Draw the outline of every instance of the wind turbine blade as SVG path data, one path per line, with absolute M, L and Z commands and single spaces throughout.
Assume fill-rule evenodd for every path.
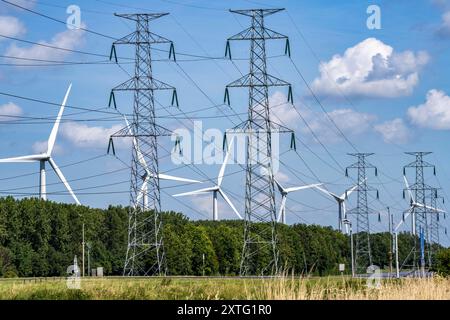
M 148 182 L 150 178 L 151 177 L 147 175 L 147 176 L 143 182 L 143 184 L 141 186 L 138 196 L 136 198 L 136 203 L 140 203 L 138 202 L 143 198 L 145 189 L 146 189 Z
M 414 203 L 415 206 L 427 209 L 431 211 L 439 212 L 442 213 L 446 211 L 436 208 L 432 207 L 418 203 Z
M 176 194 L 172 196 L 176 197 L 192 195 L 196 195 L 205 193 L 210 192 L 216 191 L 219 189 L 216 187 L 209 187 L 211 188 L 206 188 L 193 191 L 184 193 Z
M 219 192 L 223 198 L 228 204 L 232 209 L 237 216 L 241 219 L 243 219 L 241 215 L 239 213 L 226 194 L 220 189 L 219 188 Z
M 404 222 L 409 216 L 412 212 L 414 209 L 414 207 L 412 207 L 406 211 L 407 213 L 404 217 L 404 220 L 402 219 L 397 225 L 394 230 L 394 232 L 398 232 L 397 231 Z
M 289 193 L 290 192 L 291 192 L 307 189 L 313 188 L 319 186 L 323 185 L 321 184 L 313 184 L 309 185 L 301 186 L 297 187 L 293 187 L 285 189 L 285 191 Z
M 355 184 L 352 188 L 348 190 L 339 198 L 344 199 L 346 198 L 344 197 L 348 197 L 351 193 L 355 191 L 359 185 L 358 183 L 356 184 Z M 366 178 L 362 181 L 367 181 L 367 178 Z
M 67 100 L 71 90 L 72 84 L 70 84 L 67 90 L 63 101 L 57 117 L 49 138 L 48 142 L 47 155 L 50 156 L 54 147 L 60 123 L 64 110 Z
M 315 186 L 313 187 L 320 191 L 333 198 L 337 201 L 339 201 L 342 199 L 339 196 L 325 189 L 320 186 Z
M 178 177 L 173 176 L 164 174 L 158 174 L 159 179 L 162 180 L 166 180 L 175 181 L 191 183 L 201 183 L 201 181 L 184 178 Z
M 343 193 L 340 198 L 343 199 L 346 197 L 348 197 L 351 193 L 357 189 L 358 185 L 357 183 L 355 186 L 354 186 L 350 189 Z
M 78 205 L 82 205 L 81 204 L 71 188 L 63 174 L 52 158 L 49 158 L 48 161 L 59 178 L 71 195 L 75 201 Z
M 410 196 L 410 199 L 415 203 L 416 201 L 411 190 L 410 189 L 409 183 L 408 182 L 406 176 L 403 176 L 406 188 Z
M 274 181 L 276 184 L 280 193 L 284 193 L 285 191 L 285 190 L 282 185 L 278 182 L 278 180 L 274 178 Z
M 133 136 L 133 140 L 133 147 L 136 152 L 137 158 L 142 167 L 147 171 L 148 171 L 148 166 L 142 153 L 139 147 L 138 142 L 135 136 L 134 137 L 132 128 L 129 123 L 128 120 L 124 114 L 124 120 L 128 129 L 129 134 Z
M 32 155 L 16 157 L 0 159 L 0 163 L 17 163 L 34 162 L 47 159 L 46 155 L 44 154 L 40 154 L 42 155 Z
M 229 143 L 227 151 L 225 156 L 224 161 L 221 167 L 218 177 L 218 186 L 220 187 L 223 180 L 224 175 L 226 166 L 229 159 L 230 153 L 234 140 L 235 139 L 231 139 L 230 143 Z
M 279 213 L 277 218 L 277 222 L 280 222 L 281 220 L 281 215 L 283 211 L 284 209 L 285 211 L 286 199 L 287 201 L 287 196 L 283 196 L 282 199 L 280 206 L 280 208 Z

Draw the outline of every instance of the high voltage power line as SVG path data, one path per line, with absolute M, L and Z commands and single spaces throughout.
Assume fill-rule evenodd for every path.
M 230 109 L 231 114 L 224 114 L 220 116 L 194 116 L 188 117 L 187 114 L 192 113 L 194 114 L 206 110 L 211 110 L 218 107 L 221 112 L 228 109 L 222 109 L 223 105 L 217 105 L 185 70 L 177 63 L 178 74 L 194 85 L 207 99 L 213 105 L 207 107 L 202 110 L 196 110 L 189 112 L 179 112 L 177 116 L 156 116 L 162 119 L 173 119 L 178 121 L 182 119 L 186 119 L 191 121 L 197 119 L 214 119 L 227 118 L 232 124 L 234 117 L 238 118 L 245 113 L 237 113 L 234 108 Z M 318 137 L 309 125 L 307 121 L 294 105 L 294 109 L 303 121 L 306 127 L 332 160 L 337 166 L 337 168 L 327 162 L 303 141 L 296 136 L 296 141 L 300 142 L 303 146 L 317 158 L 329 167 L 343 175 L 343 167 L 339 162 Z M 290 61 L 295 70 L 306 86 L 314 99 L 320 107 L 325 116 L 343 139 L 353 150 L 357 151 L 356 147 L 353 143 L 340 128 L 331 117 L 320 100 L 316 95 L 291 57 Z M 55 66 L 93 64 L 91 65 L 102 64 L 113 64 L 108 61 L 64 61 L 34 61 L 31 57 L 30 61 L 42 63 L 30 64 L 13 63 L 7 64 L 0 64 L 0 66 Z M 225 71 L 215 62 L 218 60 L 224 60 L 224 57 L 210 57 L 204 49 L 199 46 L 206 55 L 201 55 L 186 53 L 177 53 L 177 55 L 187 56 L 195 59 L 177 60 L 177 62 L 190 61 L 213 61 L 225 74 Z M 0 121 L 3 124 L 39 124 L 48 123 L 44 120 L 50 120 L 51 118 L 16 117 L 17 121 Z M 57 47 L 47 46 L 47 48 L 54 50 L 61 50 L 81 54 L 109 58 L 108 55 L 92 53 Z M 83 119 L 65 119 L 64 121 L 85 122 L 98 121 L 111 122 L 121 120 L 112 116 L 111 118 Z M 310 179 L 320 180 L 310 166 L 296 150 L 296 154 L 313 177 L 306 177 Z M 189 6 L 195 8 L 210 10 L 225 11 L 224 9 L 210 8 L 199 6 L 182 4 L 175 1 L 160 1 L 183 6 Z M 35 99 L 0 92 L 1 95 L 42 103 L 53 104 Z M 286 12 L 298 33 L 299 32 L 314 56 L 319 59 L 308 43 L 288 12 Z M 33 10 L 26 10 L 27 11 L 53 21 L 66 24 L 64 22 Z M 96 109 L 74 107 L 72 108 L 82 110 L 88 113 L 95 112 L 100 112 L 109 114 L 113 113 Z M 115 39 L 113 37 L 90 30 L 82 29 L 91 34 L 106 38 Z M 379 183 L 395 203 L 395 199 L 386 187 L 386 183 L 377 178 Z M 20 41 L 26 43 L 39 45 L 39 43 L 21 39 L 15 39 L 11 37 L 10 40 Z M 0 56 L 6 59 L 20 60 L 27 61 L 27 58 Z M 381 171 L 381 174 L 393 181 L 400 183 L 398 179 L 389 176 Z M 131 64 L 131 58 L 121 57 L 119 58 L 130 62 L 121 62 L 121 64 Z M 291 173 L 296 171 L 280 160 L 283 166 L 287 168 Z M 179 27 L 184 30 L 190 36 L 190 34 L 177 20 L 173 18 Z M 355 105 L 341 92 L 340 94 L 353 106 Z M 232 64 L 237 71 L 242 74 L 236 64 L 232 60 Z M 108 3 L 114 5 L 118 5 L 111 2 L 98 0 L 97 2 Z M 198 44 L 192 36 L 189 37 L 194 43 Z M 198 173 L 198 168 L 190 168 Z M 298 175 L 295 175 L 298 180 L 303 181 Z M 162 59 L 158 61 L 170 61 L 167 59 Z M 5 4 L 11 2 L 2 0 Z M 170 52 L 161 49 L 160 52 Z M 379 200 L 380 204 L 384 205 L 386 204 Z M 232 59 L 235 60 L 249 60 L 247 59 Z M 119 5 L 122 7 L 130 7 L 125 5 Z M 298 96 L 295 90 L 294 95 Z M 30 119 L 32 122 L 25 122 Z M 160 109 L 165 109 L 162 105 Z M 304 173 L 300 173 L 297 169 L 298 173 L 304 175 Z M 212 181 L 206 176 L 208 181 Z M 395 204 L 399 204 L 398 200 Z M 101 12 L 95 12 L 101 14 Z

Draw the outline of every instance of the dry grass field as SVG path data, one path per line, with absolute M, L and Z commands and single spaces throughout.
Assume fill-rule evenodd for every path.
M 277 279 L 207 278 L 152 278 L 148 279 L 132 278 L 88 278 L 82 280 L 80 289 L 68 289 L 66 279 L 9 279 L 0 281 L 0 299 L 49 299 L 53 300 L 80 299 L 102 300 L 106 299 L 135 300 L 149 299 L 153 300 L 164 299 L 227 299 L 290 300 L 393 300 L 419 299 L 450 300 L 450 279 L 437 277 L 428 279 L 420 279 L 382 280 L 380 288 L 368 288 L 365 279 L 354 279 L 343 277 L 313 278 L 309 279 L 305 278 L 282 277 Z

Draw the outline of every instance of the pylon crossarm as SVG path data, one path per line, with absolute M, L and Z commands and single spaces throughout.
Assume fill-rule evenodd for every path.
M 148 37 L 145 41 L 141 39 L 141 35 L 137 32 L 135 31 L 124 37 L 114 42 L 114 45 L 131 44 L 133 45 L 156 44 L 171 43 L 171 41 L 157 34 L 150 32 L 147 33 Z
M 252 74 L 248 74 L 233 82 L 227 85 L 227 88 L 240 87 L 262 87 L 285 86 L 290 86 L 290 83 L 268 74 L 261 72 L 256 72 Z
M 262 34 L 260 34 L 256 33 L 253 27 L 250 27 L 246 29 L 233 36 L 228 38 L 228 41 L 254 40 L 267 40 L 288 39 L 288 37 L 282 34 L 267 28 L 264 29 Z
M 141 13 L 121 14 L 115 14 L 117 13 L 113 14 L 117 17 L 119 17 L 134 21 L 138 21 L 139 20 L 144 19 L 148 21 L 151 21 L 167 15 L 170 13 Z
M 132 77 L 132 78 L 117 86 L 112 91 L 131 91 L 162 90 L 176 90 L 173 86 L 158 80 L 154 78 L 146 77 Z
M 349 215 L 356 215 L 360 213 L 357 208 L 353 208 L 353 209 L 347 211 L 346 213 Z M 367 214 L 370 215 L 376 215 L 374 214 L 378 215 L 379 213 L 379 212 L 370 208 L 367 209 Z
M 124 127 L 115 133 L 110 136 L 111 138 L 140 137 L 149 137 L 170 136 L 175 135 L 176 137 L 176 134 L 169 130 L 164 127 L 157 124 L 154 124 L 154 128 L 150 129 L 152 130 L 147 130 L 143 128 L 140 128 L 140 131 L 136 133 L 137 132 L 131 133 L 129 129 L 133 126 L 132 125 Z
M 273 9 L 250 9 L 234 10 L 230 9 L 229 11 L 232 13 L 234 13 L 250 17 L 254 17 L 256 13 L 257 14 L 258 14 L 265 17 L 279 12 L 285 10 L 284 8 L 277 8 Z
M 274 133 L 292 133 L 295 131 L 291 129 L 276 122 L 272 121 L 270 121 L 271 132 Z

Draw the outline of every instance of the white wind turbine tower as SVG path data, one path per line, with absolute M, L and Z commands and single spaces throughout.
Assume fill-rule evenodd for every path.
M 124 119 L 128 128 L 130 135 L 133 136 L 133 147 L 136 153 L 139 162 L 145 170 L 145 175 L 142 177 L 143 181 L 141 188 L 136 199 L 135 206 L 143 199 L 144 208 L 148 208 L 148 192 L 147 194 L 148 187 L 148 183 L 151 177 L 155 177 L 155 173 L 151 172 L 145 159 L 141 151 L 136 138 L 133 134 L 133 131 L 126 117 L 124 115 Z M 165 174 L 158 173 L 157 175 L 158 179 L 163 180 L 176 181 L 180 182 L 193 183 L 200 183 L 200 181 L 173 176 Z
M 344 232 L 343 227 L 343 220 L 347 219 L 346 212 L 346 207 L 345 202 L 349 195 L 354 191 L 355 191 L 358 186 L 357 184 L 350 189 L 346 191 L 340 196 L 325 189 L 319 186 L 316 186 L 316 190 L 317 189 L 322 192 L 331 197 L 338 203 L 338 229 L 342 232 Z M 346 223 L 346 233 L 348 233 L 348 227 Z
M 292 187 L 286 188 L 281 185 L 277 180 L 278 179 L 274 179 L 275 182 L 282 197 L 278 216 L 277 221 L 286 224 L 286 215 L 285 211 L 287 196 L 289 193 L 302 190 L 319 187 L 319 186 L 323 184 L 314 184 L 296 187 Z
M 70 84 L 68 88 L 61 106 L 59 112 L 52 130 L 50 135 L 48 141 L 47 151 L 43 153 L 35 155 L 31 155 L 9 158 L 4 159 L 0 159 L 0 163 L 21 163 L 40 162 L 40 186 L 39 190 L 40 198 L 44 200 L 48 199 L 47 198 L 46 191 L 46 171 L 45 166 L 46 162 L 48 162 L 58 177 L 65 186 L 68 191 L 76 203 L 80 206 L 80 203 L 67 181 L 63 174 L 59 168 L 56 164 L 52 157 L 52 152 L 54 148 L 55 143 L 59 127 L 66 103 L 71 90 L 72 84 Z
M 242 220 L 242 217 L 237 210 L 228 197 L 223 191 L 221 187 L 225 171 L 226 165 L 228 161 L 230 155 L 230 151 L 232 147 L 234 139 L 231 139 L 229 146 L 226 153 L 225 158 L 220 170 L 217 180 L 217 184 L 213 187 L 201 189 L 190 192 L 183 193 L 174 195 L 174 197 L 193 195 L 205 194 L 206 193 L 211 192 L 213 196 L 213 221 L 219 221 L 218 210 L 218 204 L 217 202 L 219 193 L 227 203 L 238 217 Z

